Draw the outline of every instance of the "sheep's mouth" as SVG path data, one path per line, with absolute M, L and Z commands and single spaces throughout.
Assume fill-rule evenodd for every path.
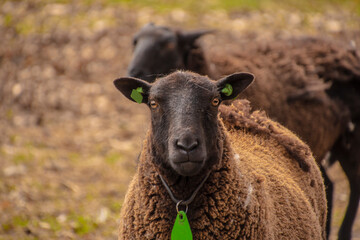
M 183 176 L 193 176 L 199 173 L 201 170 L 204 164 L 204 162 L 202 161 L 183 161 L 179 162 L 173 162 L 172 166 L 175 171 L 179 174 Z
M 174 163 L 177 164 L 190 163 L 188 162 L 193 163 L 197 163 L 199 164 L 203 162 L 203 160 L 199 159 L 201 160 L 195 159 L 197 160 L 190 160 L 189 157 L 184 159 L 178 160 L 174 160 Z
M 207 159 L 207 152 L 202 149 L 204 148 L 200 146 L 194 150 L 190 151 L 189 152 L 177 149 L 175 150 L 170 149 L 169 156 L 169 162 L 172 168 L 179 174 L 183 176 L 193 176 L 199 173 L 204 166 Z

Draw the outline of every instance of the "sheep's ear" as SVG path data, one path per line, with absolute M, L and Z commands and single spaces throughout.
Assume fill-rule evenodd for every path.
M 117 89 L 126 97 L 131 100 L 138 103 L 147 103 L 148 101 L 148 94 L 151 87 L 151 84 L 140 79 L 129 77 L 125 77 L 114 80 L 114 84 Z
M 177 31 L 177 33 L 178 39 L 180 44 L 185 45 L 191 45 L 200 37 L 204 35 L 213 33 L 216 31 L 214 30 L 199 30 L 195 31 Z
M 236 98 L 239 94 L 243 91 L 254 81 L 255 77 L 253 74 L 249 73 L 235 73 L 217 81 L 217 86 L 222 98 L 222 100 L 227 100 Z

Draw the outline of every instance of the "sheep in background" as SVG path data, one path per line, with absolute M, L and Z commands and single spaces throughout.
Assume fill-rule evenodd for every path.
M 326 201 L 323 182 L 321 174 L 309 148 L 288 130 L 259 112 L 250 113 L 247 102 L 238 102 L 236 106 L 219 106 L 222 100 L 233 99 L 253 81 L 253 75 L 246 73 L 237 73 L 217 81 L 189 72 L 176 72 L 166 77 L 161 78 L 152 84 L 139 79 L 126 77 L 115 80 L 114 85 L 130 100 L 148 104 L 151 114 L 151 127 L 144 142 L 137 171 L 128 190 L 122 210 L 119 239 L 169 239 L 175 221 L 178 209 L 186 211 L 194 239 L 325 239 Z
M 360 127 L 360 57 L 355 51 L 322 39 L 310 38 L 279 40 L 267 43 L 249 42 L 241 47 L 234 44 L 224 44 L 209 47 L 204 50 L 196 40 L 210 31 L 195 31 L 189 32 L 175 31 L 170 28 L 148 24 L 135 35 L 134 40 L 135 49 L 133 58 L 128 69 L 129 75 L 151 82 L 158 76 L 169 73 L 177 69 L 186 69 L 217 79 L 222 76 L 241 70 L 256 73 L 257 81 L 244 92 L 243 96 L 250 101 L 254 109 L 263 109 L 271 117 L 299 135 L 311 148 L 324 176 L 326 185 L 329 211 L 326 233 L 330 233 L 330 222 L 332 203 L 332 184 L 320 163 L 324 158 L 327 152 L 331 151 L 331 161 L 339 160 L 349 180 L 351 192 L 349 203 L 345 217 L 339 233 L 339 239 L 350 239 L 352 226 L 355 219 L 360 197 L 360 154 L 356 149 L 356 142 L 360 142 L 360 137 L 357 133 Z M 349 129 L 348 125 L 356 127 Z

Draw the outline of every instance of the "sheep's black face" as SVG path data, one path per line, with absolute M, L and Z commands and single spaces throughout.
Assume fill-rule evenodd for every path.
M 142 97 L 141 102 L 147 103 L 151 110 L 152 140 L 152 146 L 157 164 L 166 169 L 171 168 L 177 173 L 183 176 L 193 176 L 204 170 L 208 169 L 219 161 L 222 153 L 221 143 L 219 145 L 220 132 L 218 124 L 218 108 L 220 101 L 236 97 L 242 91 L 253 81 L 253 75 L 245 73 L 234 74 L 215 82 L 203 76 L 188 72 L 176 72 L 166 77 L 159 79 L 152 84 L 147 83 L 138 79 L 126 78 L 115 80 L 116 87 L 127 97 L 134 100 L 132 96 L 133 89 L 139 89 L 141 86 Z M 224 92 L 223 88 L 228 88 L 229 84 L 231 88 L 228 92 Z
M 216 84 L 205 77 L 196 76 L 182 73 L 177 73 L 161 79 L 156 82 L 150 90 L 149 99 L 151 111 L 153 136 L 154 142 L 159 144 L 155 145 L 156 151 L 162 153 L 164 162 L 169 165 L 179 174 L 185 176 L 191 176 L 195 175 L 202 170 L 206 162 L 212 162 L 217 159 L 219 150 L 216 144 L 218 138 L 217 115 L 217 109 L 219 104 L 220 94 L 217 90 Z M 213 103 L 217 101 L 217 105 Z
M 128 75 L 132 77 L 136 77 L 147 81 L 152 82 L 159 76 L 170 73 L 178 69 L 185 69 L 185 64 L 186 52 L 196 39 L 207 32 L 203 31 L 199 32 L 184 33 L 180 32 L 176 32 L 168 28 L 151 24 L 147 24 L 135 35 L 133 40 L 134 50 L 133 57 L 128 69 Z

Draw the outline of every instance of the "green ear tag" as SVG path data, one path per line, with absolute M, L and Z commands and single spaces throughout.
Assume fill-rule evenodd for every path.
M 183 211 L 179 211 L 176 218 L 171 234 L 171 240 L 192 240 L 193 238 L 190 226 L 185 212 Z
M 229 84 L 227 83 L 223 89 L 221 91 L 224 95 L 229 96 L 231 96 L 233 92 L 233 87 Z
M 143 91 L 142 87 L 138 87 L 137 89 L 133 89 L 131 94 L 130 96 L 132 99 L 138 103 L 142 103 L 143 97 L 142 95 Z

